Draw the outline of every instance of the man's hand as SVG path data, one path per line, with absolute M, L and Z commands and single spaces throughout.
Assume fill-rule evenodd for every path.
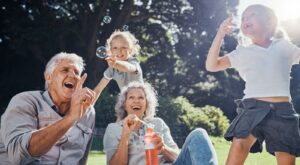
M 82 88 L 83 84 L 85 81 L 87 77 L 87 76 L 86 72 L 80 79 L 77 83 L 76 87 L 71 99 L 71 104 L 70 109 L 67 114 L 70 117 L 75 121 L 79 120 L 85 114 L 88 109 L 92 104 L 95 98 L 95 92 L 92 90 L 86 87 Z

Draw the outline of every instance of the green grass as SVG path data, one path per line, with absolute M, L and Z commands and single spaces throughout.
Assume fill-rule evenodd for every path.
M 106 159 L 105 154 L 101 151 L 92 151 L 89 153 L 88 162 L 87 164 L 90 165 L 106 165 Z
M 262 153 L 253 154 L 249 154 L 249 155 L 245 163 L 245 165 L 274 165 L 276 164 L 276 160 L 274 156 L 271 155 L 264 150 Z M 222 138 L 215 137 L 211 137 L 211 139 L 213 143 L 217 153 L 218 157 L 219 164 L 221 165 L 225 164 L 225 163 L 230 146 L 230 143 L 225 140 Z M 104 153 L 99 151 L 91 151 L 89 155 L 88 164 L 89 165 L 105 165 L 106 163 L 106 158 Z M 296 164 L 300 164 L 300 158 L 297 158 Z

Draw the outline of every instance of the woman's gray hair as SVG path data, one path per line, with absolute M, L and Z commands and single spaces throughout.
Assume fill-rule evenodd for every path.
M 127 86 L 123 87 L 118 97 L 117 102 L 115 106 L 115 110 L 117 119 L 117 121 L 119 121 L 123 119 L 128 115 L 126 111 L 125 110 L 125 104 L 128 92 L 130 91 L 128 90 L 139 88 L 137 89 L 141 89 L 144 91 L 146 99 L 146 109 L 145 114 L 143 118 L 143 120 L 149 120 L 153 119 L 156 113 L 156 108 L 158 105 L 157 96 L 156 92 L 152 86 L 148 83 L 143 83 L 135 81 L 130 83 Z
M 63 60 L 68 60 L 74 62 L 76 66 L 77 66 L 79 70 L 79 74 L 81 74 L 84 69 L 85 64 L 83 58 L 74 53 L 68 53 L 62 52 L 53 56 L 49 61 L 46 66 L 44 73 L 44 75 L 51 74 L 52 74 L 56 67 L 57 67 L 58 63 L 62 61 Z M 45 88 L 47 91 L 48 87 L 47 82 L 45 82 Z

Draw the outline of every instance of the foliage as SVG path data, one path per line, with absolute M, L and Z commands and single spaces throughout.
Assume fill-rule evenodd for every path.
M 112 94 L 106 89 L 102 92 L 102 93 L 95 105 L 96 115 L 96 127 L 106 127 L 108 124 L 116 121 L 114 106 L 116 102 L 116 95 Z
M 56 53 L 61 51 L 74 52 L 84 57 L 86 61 L 88 77 L 86 85 L 92 89 L 102 76 L 102 72 L 107 68 L 106 62 L 95 57 L 96 46 L 104 45 L 109 35 L 116 29 L 123 29 L 127 27 L 139 39 L 142 50 L 140 56 L 145 79 L 158 87 L 162 95 L 167 96 L 185 95 L 189 98 L 205 98 L 209 92 L 198 88 L 195 84 L 202 82 L 207 82 L 207 78 L 203 65 L 206 51 L 221 19 L 226 16 L 227 8 L 232 8 L 237 4 L 238 0 L 227 0 L 223 1 L 215 0 L 209 1 L 187 0 L 167 0 L 163 1 L 155 0 L 150 1 L 130 0 L 102 0 L 80 1 L 76 0 L 54 1 L 14 1 L 1 1 L 1 19 L 0 50 L 2 55 L 0 76 L 5 77 L 0 84 L 0 90 L 1 108 L 4 109 L 10 99 L 14 94 L 26 90 L 43 89 L 43 72 L 46 62 Z M 110 91 L 117 91 L 117 86 L 110 86 Z M 189 94 L 189 90 L 195 93 Z
M 215 128 L 211 130 L 211 134 L 215 136 L 219 136 L 224 134 L 227 129 L 229 125 L 229 121 L 226 116 L 225 117 L 221 109 L 213 106 L 208 106 L 208 105 L 204 107 L 201 107 L 200 110 L 201 111 L 209 118 L 209 122 L 213 124 L 214 125 L 213 128 Z
M 0 73 L 1 78 L 0 87 L 0 113 L 2 113 L 13 95 L 22 91 L 30 90 L 43 89 L 44 85 L 43 73 L 46 62 L 55 54 L 62 51 L 77 53 L 85 59 L 87 66 L 86 71 L 88 75 L 86 86 L 93 88 L 102 77 L 102 73 L 107 67 L 106 62 L 95 56 L 96 47 L 104 45 L 106 40 L 115 29 L 129 30 L 137 37 L 142 48 L 139 57 L 143 71 L 144 78 L 156 87 L 161 96 L 172 98 L 179 96 L 184 96 L 197 107 L 208 105 L 213 105 L 222 109 L 225 115 L 232 119 L 235 115 L 233 99 L 242 97 L 243 82 L 234 70 L 228 70 L 223 72 L 213 73 L 207 72 L 204 65 L 207 53 L 220 22 L 235 10 L 238 0 L 163 0 L 92 0 L 88 1 L 70 0 L 59 1 L 55 0 L 31 1 L 4 0 L 0 2 L 1 10 L 0 52 L 1 50 Z M 300 107 L 299 102 L 300 94 L 299 67 L 292 70 L 291 88 L 296 110 Z M 220 53 L 229 52 L 235 48 L 236 42 L 233 37 L 229 36 L 225 38 L 225 44 Z M 299 32 L 294 29 L 287 29 L 291 34 L 293 40 L 299 46 Z M 119 88 L 115 85 L 109 85 L 109 93 L 116 94 Z M 109 98 L 100 105 L 109 107 L 111 103 Z
M 229 124 L 229 120 L 225 117 L 221 109 L 217 108 L 213 106 L 197 107 L 189 102 L 189 100 L 182 96 L 180 96 L 174 99 L 169 97 L 160 99 L 160 105 L 158 113 L 158 116 L 164 119 L 164 120 L 169 126 L 176 125 L 187 126 L 181 128 L 185 128 L 188 130 L 183 130 L 183 133 L 187 133 L 198 127 L 201 127 L 207 130 L 210 135 L 218 136 L 222 136 L 227 128 Z
M 218 108 L 213 106 L 207 106 L 199 108 L 200 107 L 196 107 L 192 104 L 186 99 L 182 97 L 177 97 L 176 102 L 181 106 L 183 113 L 181 117 L 180 118 L 183 122 L 189 129 L 190 131 L 198 127 L 201 127 L 205 129 L 210 135 L 217 136 L 222 136 L 225 132 L 228 127 L 229 123 L 229 120 L 224 116 L 222 111 Z
M 176 100 L 170 97 L 171 96 L 167 96 L 165 97 L 159 97 L 159 106 L 157 112 L 157 116 L 162 118 L 166 123 L 166 124 L 170 126 L 171 125 L 181 125 L 182 123 L 178 117 L 183 114 L 182 109 L 180 109 L 178 105 L 175 101 Z

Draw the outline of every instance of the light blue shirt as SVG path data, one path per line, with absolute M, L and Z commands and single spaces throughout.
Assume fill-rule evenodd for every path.
M 132 132 L 131 133 L 129 137 L 128 144 L 128 165 L 144 165 L 146 164 L 145 159 L 145 152 L 143 138 L 145 134 L 146 128 L 145 126 L 142 126 L 139 131 L 139 134 Z M 112 123 L 109 124 L 104 135 L 103 144 L 106 155 L 107 164 L 111 159 L 116 151 L 122 135 L 123 125 L 121 120 L 120 122 Z M 159 134 L 162 138 L 165 145 L 169 147 L 174 149 L 178 149 L 177 145 L 174 141 L 170 133 L 170 129 L 169 128 L 162 119 L 158 118 L 153 119 L 149 121 L 145 121 L 149 124 L 152 124 L 154 127 L 154 131 Z M 164 160 L 162 155 L 159 155 L 160 163 L 160 165 L 166 165 L 165 160 Z
M 92 132 L 95 122 L 95 111 L 93 107 L 89 109 L 87 113 L 75 124 L 67 132 L 62 138 L 58 140 L 54 146 L 45 154 L 39 157 L 33 157 L 29 154 L 28 149 L 29 143 L 33 132 L 42 128 L 50 125 L 62 119 L 60 115 L 52 109 L 54 105 L 47 91 L 43 92 L 39 91 L 22 92 L 13 97 L 1 119 L 0 144 L 0 164 L 10 165 L 11 164 L 50 165 L 58 164 L 63 165 L 79 165 L 86 164 L 87 158 L 91 143 L 92 136 Z M 11 163 L 7 162 L 11 161 Z

